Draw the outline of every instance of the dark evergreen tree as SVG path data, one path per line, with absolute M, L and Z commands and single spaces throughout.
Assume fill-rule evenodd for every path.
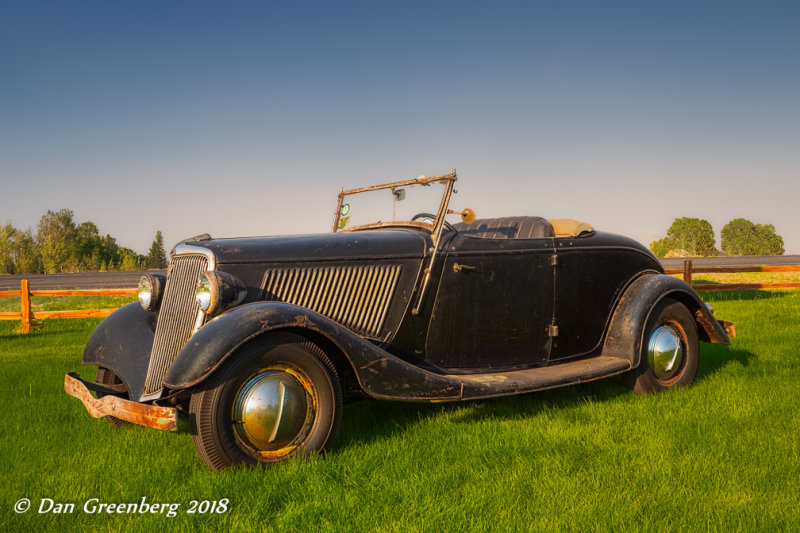
M 161 231 L 157 231 L 146 260 L 147 269 L 164 269 L 167 265 L 166 255 L 163 244 L 163 237 Z

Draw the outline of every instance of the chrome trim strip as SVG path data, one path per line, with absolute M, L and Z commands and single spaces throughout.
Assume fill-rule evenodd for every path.
M 216 257 L 212 251 L 204 247 L 190 245 L 181 243 L 177 245 L 174 250 L 173 256 L 195 254 L 205 255 L 208 261 L 207 270 L 210 271 L 216 270 Z M 198 308 L 198 314 L 192 334 L 196 333 L 202 326 L 207 318 L 204 312 Z
M 212 251 L 204 247 L 190 245 L 188 244 L 178 244 L 175 248 L 173 255 L 201 254 L 206 256 L 208 260 L 208 270 L 216 270 L 216 257 Z

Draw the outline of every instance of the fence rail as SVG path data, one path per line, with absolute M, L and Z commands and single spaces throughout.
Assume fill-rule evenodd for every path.
M 691 285 L 697 291 L 715 291 L 738 290 L 794 288 L 800 288 L 800 282 L 747 283 L 692 284 L 693 274 L 706 273 L 748 273 L 771 272 L 800 272 L 800 265 L 770 265 L 743 267 L 693 267 L 692 260 L 685 260 L 683 268 L 671 269 L 665 269 L 667 274 L 682 274 L 684 280 Z
M 20 321 L 22 325 L 22 333 L 30 333 L 32 320 L 36 319 L 59 318 L 86 318 L 105 317 L 111 314 L 117 308 L 80 310 L 45 311 L 33 312 L 31 308 L 31 297 L 35 296 L 50 297 L 75 296 L 102 296 L 133 295 L 137 294 L 137 289 L 97 289 L 75 290 L 30 290 L 28 279 L 21 279 L 20 284 L 20 290 L 12 290 L 0 291 L 0 298 L 6 297 L 21 298 L 21 312 L 0 312 L 0 320 L 11 320 Z

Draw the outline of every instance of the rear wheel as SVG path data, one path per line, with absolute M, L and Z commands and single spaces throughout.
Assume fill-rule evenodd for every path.
M 338 433 L 342 410 L 342 390 L 335 367 L 320 348 L 302 337 L 292 334 L 276 334 L 257 341 L 237 353 L 209 378 L 202 388 L 192 395 L 189 408 L 194 444 L 201 458 L 211 469 L 220 470 L 235 464 L 248 464 L 252 465 L 272 463 L 329 449 Z
M 638 394 L 642 395 L 691 384 L 696 376 L 699 360 L 699 341 L 694 319 L 686 306 L 676 300 L 664 299 L 656 305 L 652 312 L 644 335 L 640 363 L 630 376 L 633 390 Z
M 95 381 L 103 385 L 114 385 L 121 384 L 122 381 L 116 373 L 104 367 L 98 367 L 96 375 Z M 121 427 L 129 424 L 129 422 L 125 421 L 109 415 L 103 417 L 108 423 L 115 427 Z M 98 398 L 104 396 L 102 393 L 97 393 Z M 128 399 L 128 395 L 125 395 L 124 399 Z

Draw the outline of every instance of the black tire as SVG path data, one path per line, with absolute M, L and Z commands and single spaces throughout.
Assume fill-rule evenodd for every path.
M 96 375 L 95 381 L 103 385 L 112 385 L 121 384 L 122 381 L 117 374 L 106 368 L 102 367 L 98 367 Z M 111 425 L 115 427 L 121 427 L 131 424 L 128 422 L 117 418 L 113 416 L 104 416 L 104 419 Z M 100 398 L 105 394 L 97 393 L 97 397 Z M 127 394 L 123 398 L 128 399 Z
M 255 341 L 236 353 L 191 396 L 189 409 L 194 445 L 203 462 L 213 470 L 220 470 L 235 464 L 259 465 L 280 462 L 293 457 L 328 451 L 338 434 L 342 413 L 342 389 L 335 367 L 320 348 L 303 337 L 280 332 Z M 268 400 L 279 400 L 279 406 L 271 405 Z
M 685 305 L 673 299 L 666 298 L 655 306 L 648 321 L 642 343 L 640 363 L 630 374 L 629 384 L 637 395 L 645 395 L 693 383 L 697 372 L 699 361 L 699 339 L 694 318 Z M 669 355 L 670 350 L 662 351 L 657 348 L 666 346 L 670 347 L 675 346 L 680 348 L 680 355 Z

